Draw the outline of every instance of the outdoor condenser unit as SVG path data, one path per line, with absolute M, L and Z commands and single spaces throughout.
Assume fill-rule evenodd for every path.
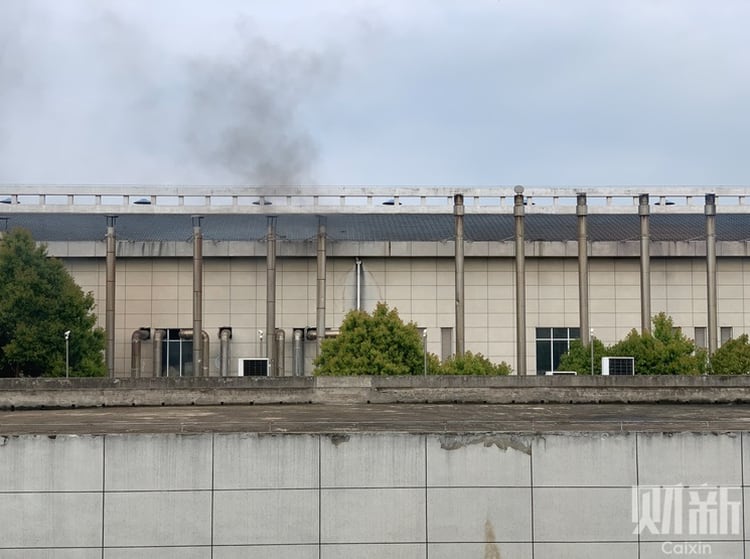
M 268 358 L 238 358 L 238 376 L 268 376 Z
M 602 357 L 602 375 L 635 375 L 634 366 L 634 357 Z

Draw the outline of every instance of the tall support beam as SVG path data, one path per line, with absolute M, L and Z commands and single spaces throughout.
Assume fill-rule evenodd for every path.
M 580 337 L 581 341 L 584 346 L 588 345 L 590 341 L 589 304 L 589 276 L 588 253 L 587 216 L 587 198 L 585 193 L 577 195 L 577 207 L 576 207 L 578 227 L 578 269 L 579 291 L 579 315 Z
M 639 194 L 639 201 L 640 237 L 640 282 L 641 304 L 641 332 L 644 334 L 651 331 L 651 292 L 650 269 L 650 242 L 649 219 L 650 214 L 649 199 L 649 194 Z
M 325 338 L 326 292 L 326 219 L 323 215 L 318 217 L 317 256 L 316 311 L 316 350 L 318 355 L 320 355 L 322 343 Z
M 711 355 L 718 349 L 717 304 L 717 273 L 716 250 L 716 203 L 714 194 L 705 194 L 705 200 L 706 232 L 706 262 L 707 276 L 708 346 L 709 355 Z
M 193 332 L 200 333 L 203 331 L 202 324 L 202 295 L 203 289 L 202 282 L 203 276 L 202 235 L 201 224 L 202 216 L 192 216 L 193 236 Z M 193 372 L 193 376 L 201 376 L 203 371 L 204 358 L 208 360 L 208 356 L 203 356 L 203 347 L 198 334 L 192 338 Z
M 465 316 L 464 285 L 464 206 L 462 194 L 455 194 L 454 199 L 455 233 L 455 314 L 456 336 L 456 351 L 455 353 L 457 357 L 463 356 L 465 349 Z
M 518 375 L 527 375 L 526 352 L 526 306 L 525 271 L 525 244 L 524 221 L 525 212 L 523 192 L 524 188 L 520 185 L 515 187 L 514 206 L 515 234 L 516 293 L 516 365 Z
M 106 283 L 105 296 L 106 300 L 105 309 L 105 318 L 106 348 L 105 353 L 107 370 L 109 378 L 115 378 L 115 317 L 116 285 L 116 247 L 115 224 L 117 216 L 111 215 L 107 217 L 106 250 Z
M 267 288 L 266 297 L 267 301 L 266 324 L 266 355 L 269 361 L 269 376 L 277 376 L 276 359 L 276 337 L 275 333 L 276 327 L 276 226 L 277 216 L 267 216 Z

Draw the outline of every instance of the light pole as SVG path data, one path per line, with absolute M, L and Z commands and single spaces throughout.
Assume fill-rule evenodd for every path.
M 427 329 L 425 328 L 422 333 L 423 343 L 424 366 L 424 374 L 426 377 L 427 373 L 428 364 L 427 353 Z
M 592 327 L 590 330 L 590 336 L 591 358 L 591 374 L 593 377 L 594 373 L 594 330 Z
M 70 377 L 69 376 L 69 340 L 71 331 L 69 330 L 68 330 L 64 332 L 65 341 L 66 359 L 66 378 Z

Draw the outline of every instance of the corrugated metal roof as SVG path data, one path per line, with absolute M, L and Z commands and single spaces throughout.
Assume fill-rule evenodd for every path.
M 332 215 L 327 217 L 327 234 L 332 241 L 444 241 L 454 237 L 454 217 L 450 215 L 402 215 Z M 98 241 L 104 238 L 106 231 L 106 219 L 99 215 L 75 214 L 17 214 L 8 219 L 8 228 L 21 227 L 29 229 L 36 240 L 47 242 L 62 241 Z M 136 241 L 186 241 L 192 238 L 192 222 L 188 215 L 124 215 L 117 220 L 116 230 L 118 239 Z M 263 239 L 268 231 L 266 217 L 261 215 L 213 215 L 205 218 L 202 223 L 204 239 L 218 241 L 242 241 Z M 665 215 L 659 214 L 650 216 L 650 233 L 653 241 L 690 241 L 705 239 L 705 216 L 689 214 Z M 577 217 L 572 215 L 535 214 L 525 217 L 525 235 L 529 241 L 564 241 L 577 239 Z M 597 215 L 588 215 L 589 238 L 594 241 L 610 241 L 637 240 L 640 234 L 639 217 L 635 215 Z M 512 215 L 467 215 L 465 219 L 465 239 L 471 241 L 506 241 L 514 238 L 514 219 Z M 295 241 L 313 240 L 317 233 L 317 217 L 310 215 L 282 215 L 277 218 L 277 234 L 279 239 Z M 750 240 L 750 215 L 734 214 L 718 215 L 716 219 L 717 240 L 730 241 Z

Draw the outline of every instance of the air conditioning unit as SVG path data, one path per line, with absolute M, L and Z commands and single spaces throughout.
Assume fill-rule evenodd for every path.
M 238 376 L 268 376 L 268 358 L 238 358 Z
M 619 376 L 628 375 L 635 375 L 634 366 L 634 357 L 602 357 L 602 375 L 621 375 Z

